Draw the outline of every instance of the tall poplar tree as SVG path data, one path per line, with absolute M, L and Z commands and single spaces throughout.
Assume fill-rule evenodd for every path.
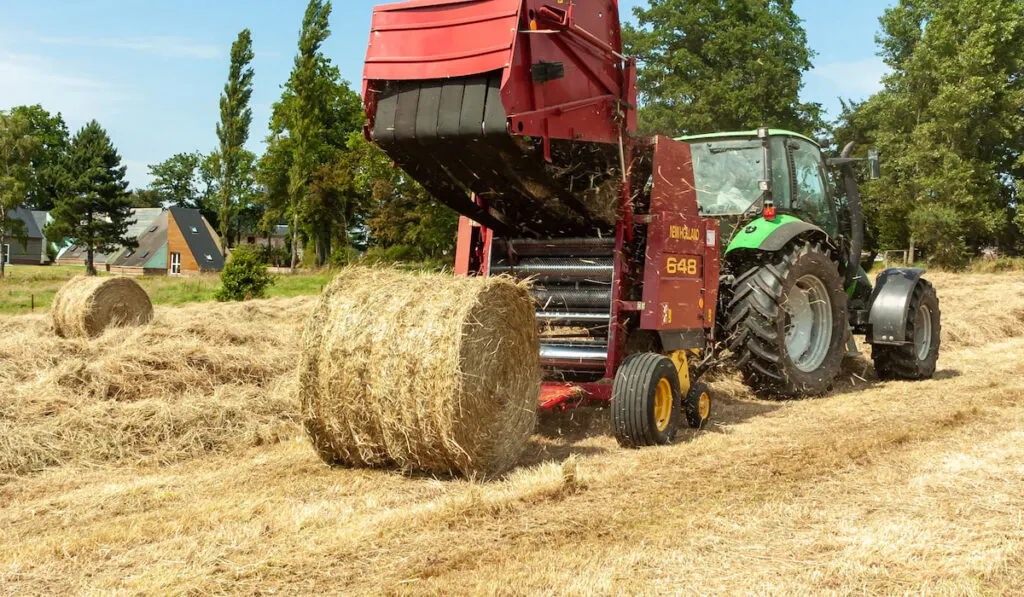
M 87 250 L 86 262 L 87 275 L 96 275 L 94 256 L 96 252 L 107 253 L 121 246 L 136 247 L 138 241 L 127 237 L 128 228 L 132 222 L 132 199 L 127 191 L 128 183 L 125 179 L 126 167 L 122 165 L 121 158 L 104 129 L 94 120 L 81 128 L 72 140 L 65 162 L 61 196 L 50 214 L 54 220 L 47 226 L 46 237 L 68 239 Z
M 229 76 L 220 99 L 221 122 L 216 127 L 220 144 L 218 152 L 214 154 L 213 165 L 218 174 L 221 199 L 219 229 L 223 246 L 226 252 L 229 245 L 229 235 L 240 190 L 247 186 L 252 177 L 252 162 L 244 153 L 244 145 L 248 141 L 253 112 L 249 105 L 253 90 L 254 72 L 250 65 L 254 57 L 250 29 L 244 29 L 239 34 L 231 49 Z
M 311 0 L 305 12 L 293 69 L 286 90 L 286 96 L 282 99 L 287 126 L 292 142 L 292 163 L 289 169 L 288 182 L 288 192 L 291 204 L 292 220 L 291 228 L 292 248 L 291 266 L 294 271 L 298 264 L 299 220 L 302 203 L 317 167 L 316 157 L 325 134 L 327 114 L 331 98 L 330 87 L 337 84 L 331 71 L 336 70 L 320 49 L 330 34 L 329 21 L 332 8 L 330 1 Z
M 624 37 L 627 53 L 639 57 L 640 126 L 648 132 L 670 135 L 749 129 L 764 125 L 812 134 L 823 128 L 820 104 L 800 102 L 804 74 L 812 67 L 813 52 L 808 48 L 806 33 L 793 9 L 793 0 L 648 0 L 648 6 L 633 9 L 639 25 L 624 27 Z

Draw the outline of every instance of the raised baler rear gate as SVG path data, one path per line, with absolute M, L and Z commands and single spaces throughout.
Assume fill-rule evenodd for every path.
M 644 329 L 649 347 L 676 350 L 704 347 L 713 325 L 718 276 L 717 223 L 698 217 L 687 145 L 663 138 L 636 139 L 636 64 L 622 56 L 617 0 L 596 4 L 557 0 L 429 0 L 377 6 L 365 68 L 364 95 L 371 139 L 432 194 L 465 217 L 460 225 L 456 273 L 505 274 L 534 279 L 539 321 L 547 332 L 540 352 L 550 378 L 541 406 L 552 407 L 584 394 L 602 399 L 610 396 L 609 380 Z

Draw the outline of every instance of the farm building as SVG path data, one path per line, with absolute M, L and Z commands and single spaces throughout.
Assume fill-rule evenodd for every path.
M 124 249 L 108 258 L 105 264 L 108 271 L 116 273 L 140 275 L 185 275 L 206 272 L 218 272 L 223 269 L 224 259 L 218 240 L 211 226 L 198 210 L 178 207 L 163 210 L 143 228 L 137 237 L 138 247 L 134 249 Z
M 5 235 L 0 243 L 0 251 L 5 263 L 12 264 L 39 265 L 47 263 L 47 240 L 42 232 L 47 222 L 48 214 L 44 211 L 33 211 L 22 207 L 9 212 L 9 217 L 21 221 L 24 226 L 25 239 Z
M 252 245 L 261 247 L 284 248 L 288 231 L 288 225 L 276 225 L 269 234 L 265 232 L 247 231 L 243 233 L 240 240 L 242 244 Z

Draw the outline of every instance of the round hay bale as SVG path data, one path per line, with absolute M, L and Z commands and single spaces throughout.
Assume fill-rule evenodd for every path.
M 67 338 L 78 337 L 94 337 L 100 335 L 106 328 L 114 326 L 134 326 L 148 323 L 153 317 L 153 305 L 144 289 L 133 279 L 121 277 L 78 276 L 68 281 L 56 294 L 51 309 L 54 329 L 58 336 Z
M 541 375 L 534 305 L 527 287 L 507 279 L 417 275 L 385 270 L 354 268 L 340 272 L 320 296 L 305 330 L 297 383 L 305 427 L 322 459 L 331 464 L 384 467 L 428 473 L 486 477 L 502 474 L 515 464 L 535 426 Z

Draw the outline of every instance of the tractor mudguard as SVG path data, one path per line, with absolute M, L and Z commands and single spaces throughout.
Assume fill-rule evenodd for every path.
M 925 272 L 922 268 L 891 268 L 882 272 L 879 276 L 871 299 L 867 340 L 870 344 L 899 345 L 906 344 L 906 330 L 908 314 L 908 307 L 916 287 Z
M 772 222 L 761 218 L 753 221 L 735 235 L 726 251 L 726 255 L 737 249 L 751 249 L 770 252 L 774 252 L 782 249 L 794 238 L 810 231 L 819 232 L 824 238 L 828 235 L 820 228 L 790 215 L 780 214 Z

